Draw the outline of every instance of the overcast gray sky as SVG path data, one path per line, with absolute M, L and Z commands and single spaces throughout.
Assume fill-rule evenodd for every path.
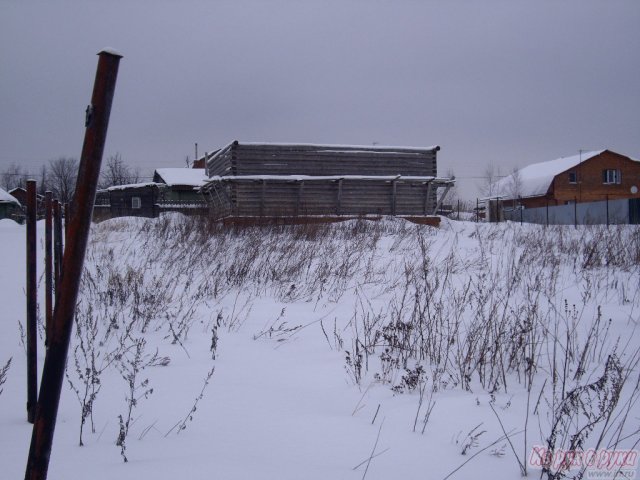
M 0 172 L 13 163 L 23 163 L 30 171 L 58 156 L 79 156 L 84 132 L 84 109 L 90 99 L 99 49 L 109 46 L 123 53 L 105 154 L 121 153 L 125 161 L 147 173 L 158 167 L 182 166 L 186 155 L 193 157 L 196 141 L 202 154 L 235 140 L 250 141 L 439 146 L 439 174 L 454 170 L 464 196 L 473 197 L 485 167 L 492 161 L 507 172 L 516 167 L 578 153 L 578 149 L 610 149 L 640 159 L 640 0 L 442 0 L 357 1 L 353 0 L 193 1 L 34 2 L 3 0 L 0 5 Z

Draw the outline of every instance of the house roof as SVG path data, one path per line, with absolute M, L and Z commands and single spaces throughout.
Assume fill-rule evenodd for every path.
M 3 203 L 13 203 L 19 206 L 21 205 L 19 201 L 14 197 L 10 194 L 4 190 L 0 188 L 0 202 Z
M 501 197 L 512 198 L 515 189 L 515 184 L 519 181 L 518 195 L 522 197 L 530 197 L 544 195 L 546 194 L 554 178 L 559 174 L 566 171 L 579 164 L 603 153 L 605 150 L 583 152 L 580 154 L 567 157 L 562 157 L 554 160 L 537 163 L 529 165 L 499 180 L 495 185 L 496 197 Z
M 205 173 L 205 169 L 181 168 L 161 168 L 154 171 L 167 186 L 186 186 L 201 187 L 205 185 L 209 180 Z
M 335 144 L 292 143 L 255 142 L 240 142 L 236 140 L 232 143 L 249 146 L 280 147 L 287 148 L 316 149 L 333 152 L 347 152 L 360 151 L 370 153 L 408 152 L 413 153 L 422 153 L 435 151 L 439 151 L 440 147 L 436 145 L 425 147 L 399 146 L 371 145 L 357 145 Z
M 133 189 L 142 188 L 153 186 L 158 186 L 159 184 L 152 182 L 146 182 L 144 183 L 128 184 L 112 186 L 107 188 L 101 191 L 113 191 Z
M 308 149 L 314 149 L 326 152 L 341 153 L 352 152 L 365 152 L 370 154 L 409 153 L 414 153 L 418 154 L 431 152 L 440 150 L 440 146 L 437 145 L 424 147 L 398 146 L 372 145 L 352 145 L 330 144 L 296 143 L 251 142 L 242 142 L 235 140 L 221 148 L 207 153 L 199 158 L 198 161 L 205 160 L 212 160 L 224 154 L 234 145 L 239 145 L 257 147 L 274 147 Z

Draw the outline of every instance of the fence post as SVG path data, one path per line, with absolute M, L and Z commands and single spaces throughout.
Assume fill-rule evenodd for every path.
M 608 229 L 609 227 L 609 195 L 606 195 L 606 223 Z
M 479 221 L 479 200 L 477 197 L 476 202 L 476 223 L 480 222 Z
M 578 222 L 577 217 L 577 199 L 578 198 L 574 197 L 574 227 L 577 229 Z
M 546 203 L 546 226 L 550 225 L 549 224 L 549 203 L 547 198 Z
M 396 180 L 393 180 L 391 183 L 392 196 L 391 207 L 391 215 L 394 216 L 396 215 L 397 187 L 396 183 L 397 184 Z
M 46 480 L 68 350 L 73 324 L 73 318 L 84 260 L 98 180 L 119 64 L 121 56 L 111 51 L 100 51 L 91 104 L 87 109 L 86 128 L 73 203 L 73 214 L 68 224 L 67 239 L 63 261 L 60 295 L 56 302 L 53 320 L 53 334 L 48 347 L 43 370 L 41 386 L 24 480 Z
M 27 364 L 27 421 L 34 424 L 37 400 L 37 293 L 36 232 L 37 210 L 36 184 L 34 180 L 27 180 L 26 242 L 26 316 Z
M 53 294 L 52 269 L 52 218 L 53 214 L 52 191 L 46 191 L 45 194 L 45 346 L 48 345 L 48 341 L 50 337 L 50 330 L 52 323 L 53 303 L 52 292 Z
M 460 201 L 458 198 L 457 203 L 457 219 L 459 222 L 460 218 Z
M 523 208 L 521 203 L 521 199 L 519 196 L 518 201 L 518 203 L 520 211 L 520 225 L 524 224 L 523 223 Z

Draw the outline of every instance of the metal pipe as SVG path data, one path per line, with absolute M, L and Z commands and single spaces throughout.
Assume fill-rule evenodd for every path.
M 25 476 L 27 480 L 46 479 L 47 475 L 69 344 L 72 331 L 74 313 L 89 233 L 93 208 L 116 81 L 119 63 L 121 56 L 113 51 L 100 51 L 91 104 L 87 109 L 86 128 L 77 181 L 73 201 L 73 213 L 68 225 L 67 240 L 63 262 L 60 294 L 55 305 L 53 321 L 53 334 L 45 357 L 39 401 L 37 406 Z
M 52 220 L 53 214 L 52 191 L 46 191 L 45 194 L 45 291 L 45 346 L 48 345 L 48 341 L 50 337 L 50 329 L 52 325 L 53 303 L 52 292 L 53 294 L 52 255 Z
M 36 180 L 27 180 L 26 244 L 26 329 L 27 351 L 27 419 L 29 423 L 34 423 L 37 403 L 37 297 L 36 236 L 37 205 L 36 190 Z

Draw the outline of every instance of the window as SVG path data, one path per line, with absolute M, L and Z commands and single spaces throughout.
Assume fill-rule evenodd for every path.
M 139 197 L 132 197 L 132 209 L 140 209 L 141 207 L 141 198 Z
M 569 172 L 568 178 L 570 184 L 576 184 L 577 182 L 577 173 L 575 172 Z
M 603 170 L 603 184 L 621 184 L 621 174 L 620 170 L 612 169 Z

